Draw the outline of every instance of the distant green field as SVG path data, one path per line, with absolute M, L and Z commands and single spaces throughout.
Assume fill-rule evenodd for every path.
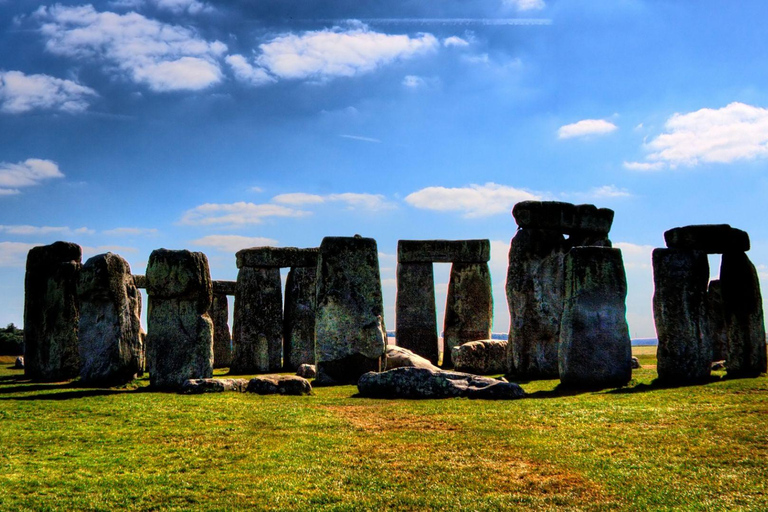
M 768 510 L 768 379 L 715 380 L 707 385 L 675 388 L 655 387 L 655 368 L 637 369 L 633 383 L 625 389 L 580 393 L 557 390 L 557 381 L 522 383 L 530 398 L 514 401 L 477 401 L 462 399 L 425 401 L 357 399 L 355 386 L 316 389 L 310 397 L 259 396 L 233 393 L 195 396 L 147 392 L 145 379 L 123 389 L 86 389 L 67 384 L 31 384 L 20 378 L 21 371 L 9 369 L 13 358 L 0 358 L 0 510 L 327 510 L 436 509 L 498 510 L 502 509 L 645 510 L 649 509 L 720 510 Z M 639 347 L 641 360 L 654 365 L 653 347 Z

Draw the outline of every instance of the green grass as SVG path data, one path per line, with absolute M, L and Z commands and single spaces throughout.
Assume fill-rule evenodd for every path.
M 13 358 L 3 358 L 0 369 L 0 510 L 226 510 L 249 509 L 293 510 L 466 509 L 474 510 L 525 509 L 630 510 L 663 509 L 705 510 L 768 510 L 768 379 L 716 380 L 704 386 L 661 388 L 652 384 L 656 368 L 637 369 L 633 383 L 625 389 L 574 394 L 556 389 L 557 381 L 523 383 L 531 398 L 501 402 L 460 399 L 424 401 L 356 399 L 354 386 L 315 389 L 314 397 L 261 396 L 232 393 L 192 396 L 147 392 L 145 379 L 121 389 L 87 389 L 65 384 L 33 384 L 20 379 L 21 371 L 9 369 Z M 653 354 L 640 355 L 642 364 L 654 364 Z

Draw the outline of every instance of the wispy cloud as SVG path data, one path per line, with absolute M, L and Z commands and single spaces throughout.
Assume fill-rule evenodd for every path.
M 631 197 L 633 195 L 625 188 L 620 188 L 613 185 L 603 185 L 605 186 L 594 187 L 585 192 L 567 192 L 559 194 L 561 197 L 573 200 L 582 201 L 587 201 L 603 199 L 614 199 Z
M 380 139 L 362 136 L 353 135 L 345 134 L 341 134 L 340 137 L 349 139 L 354 140 L 373 143 L 381 143 Z
M 469 42 L 464 39 L 457 36 L 451 36 L 443 39 L 443 45 L 447 47 L 464 47 L 469 46 Z
M 102 234 L 106 235 L 115 236 L 133 236 L 154 235 L 158 233 L 158 230 L 154 228 L 121 227 L 120 227 L 116 228 L 102 231 Z
M 295 206 L 301 206 L 314 205 L 332 202 L 344 204 L 347 209 L 358 210 L 379 211 L 392 209 L 396 208 L 396 205 L 386 200 L 384 196 L 379 194 L 357 193 L 342 193 L 323 195 L 319 195 L 303 193 L 291 193 L 278 195 L 272 198 L 273 202 Z
M 404 199 L 407 203 L 417 208 L 445 212 L 460 212 L 467 218 L 475 218 L 508 213 L 515 203 L 526 200 L 540 200 L 540 196 L 528 191 L 494 183 L 487 183 L 483 185 L 474 184 L 464 187 L 453 188 L 439 187 L 428 187 L 410 194 Z
M 81 112 L 87 109 L 90 101 L 98 94 L 92 89 L 72 81 L 57 78 L 43 74 L 37 74 L 27 75 L 19 71 L 0 71 L 0 111 L 7 113 L 16 114 L 27 112 L 33 110 L 52 110 L 73 113 Z
M 205 247 L 209 247 L 222 252 L 233 253 L 245 248 L 265 246 L 276 246 L 279 242 L 274 239 L 262 237 L 252 237 L 233 235 L 210 235 L 193 240 L 190 243 L 194 245 Z
M 475 25 L 486 26 L 547 26 L 552 24 L 552 20 L 545 18 L 362 18 L 358 21 L 368 24 L 377 25 L 418 25 L 471 26 Z M 311 21 L 339 24 L 350 21 L 343 19 L 321 19 Z
M 310 215 L 310 212 L 273 204 L 256 204 L 248 202 L 238 202 L 221 204 L 206 203 L 186 211 L 179 222 L 184 225 L 225 225 L 238 226 L 263 223 L 265 219 L 273 217 L 286 218 L 296 218 Z
M 56 234 L 63 235 L 90 235 L 95 233 L 95 230 L 85 227 L 73 228 L 62 226 L 42 226 L 20 225 L 0 225 L 0 232 L 12 235 L 29 236 L 35 236 Z
M 662 170 L 666 165 L 662 162 L 633 162 L 625 161 L 623 163 L 623 167 L 629 170 L 645 172 L 650 171 L 655 171 Z
M 546 7 L 544 0 L 502 0 L 505 5 L 513 7 L 519 11 L 538 10 L 542 9 Z
M 41 244 L 37 244 L 3 241 L 5 242 L 0 242 L 0 267 L 23 267 L 25 264 L 27 255 L 30 249 Z
M 603 119 L 586 119 L 574 123 L 562 126 L 558 130 L 558 138 L 565 139 L 577 137 L 581 137 L 603 135 L 610 133 L 616 130 L 617 126 L 611 122 Z
M 60 171 L 57 163 L 50 160 L 38 159 L 28 159 L 23 162 L 14 163 L 0 162 L 0 195 L 18 194 L 22 188 L 38 185 L 47 180 L 59 178 L 63 178 L 64 174 Z

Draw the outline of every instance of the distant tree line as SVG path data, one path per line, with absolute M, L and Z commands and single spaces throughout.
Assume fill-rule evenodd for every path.
M 13 323 L 9 323 L 5 328 L 0 328 L 0 355 L 23 355 L 24 351 L 23 330 L 18 328 Z

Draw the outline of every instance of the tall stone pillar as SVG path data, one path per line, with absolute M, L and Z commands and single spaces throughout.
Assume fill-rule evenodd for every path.
M 631 345 L 626 317 L 626 280 L 622 257 L 619 249 L 596 247 L 574 247 L 565 257 L 564 295 L 565 299 L 559 339 L 559 371 L 561 382 L 564 386 L 583 388 L 595 388 L 616 387 L 627 384 L 631 378 Z
M 24 315 L 25 375 L 31 379 L 53 381 L 73 378 L 78 375 L 80 364 L 78 344 L 78 302 L 76 290 L 81 263 L 82 249 L 74 243 L 56 242 L 54 244 L 32 248 L 28 254 L 26 267 Z
M 657 352 L 657 371 L 660 380 L 671 383 L 693 383 L 707 380 L 710 374 L 712 358 L 712 339 L 706 335 L 707 286 L 709 279 L 709 267 L 706 253 L 700 251 L 673 249 L 655 249 L 652 256 L 655 292 L 653 298 L 653 309 L 658 341 Z
M 315 364 L 315 317 L 317 265 L 309 267 L 292 267 L 287 276 L 286 284 L 284 314 L 284 338 L 285 369 L 293 371 L 303 364 Z
M 457 262 L 452 265 L 446 302 L 444 325 L 444 340 L 443 367 L 453 367 L 451 356 L 453 348 L 470 341 L 491 338 L 493 315 L 493 305 L 490 270 L 487 263 L 465 263 Z
M 82 383 L 117 385 L 132 381 L 142 369 L 142 334 L 140 322 L 140 295 L 135 285 L 128 262 L 112 252 L 91 257 L 83 266 L 79 276 L 78 291 L 80 305 L 79 312 L 80 377 Z
M 178 388 L 188 379 L 211 378 L 213 370 L 213 325 L 208 313 L 212 300 L 212 284 L 207 258 L 203 253 L 184 250 L 157 249 L 151 253 L 147 267 L 146 275 L 148 300 L 148 330 L 146 338 L 147 343 L 151 386 L 158 388 Z
M 397 345 L 413 352 L 427 359 L 433 364 L 437 364 L 439 359 L 433 262 L 405 262 L 399 261 L 397 268 L 396 323 L 396 335 Z
M 375 239 L 356 237 L 327 237 L 321 242 L 317 270 L 316 320 L 315 325 L 317 377 L 320 382 L 355 383 L 363 373 L 370 371 L 381 371 L 387 340 L 385 325 L 377 247 Z
M 212 300 L 211 315 L 214 331 L 214 368 L 226 368 L 230 367 L 232 359 L 232 342 L 229 325 L 229 309 L 227 295 L 223 294 L 214 294 Z
M 721 283 L 719 279 L 710 281 L 707 293 L 706 308 L 706 313 L 704 321 L 704 334 L 709 340 L 707 343 L 712 346 L 712 361 L 724 361 L 727 357 L 728 336 L 726 325 Z

